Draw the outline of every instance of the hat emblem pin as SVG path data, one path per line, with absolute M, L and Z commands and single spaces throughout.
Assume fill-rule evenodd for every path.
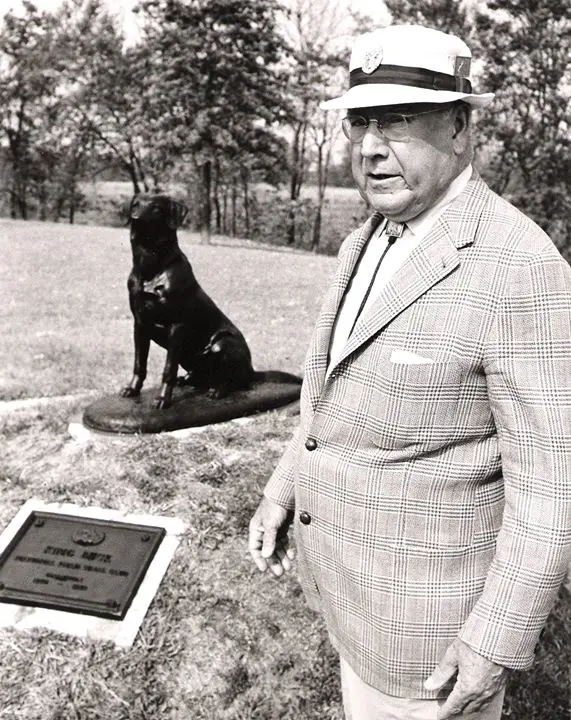
M 381 63 L 383 56 L 383 50 L 381 46 L 376 48 L 372 48 L 366 51 L 365 52 L 363 61 L 362 66 L 362 70 L 364 73 L 369 74 L 375 71 Z

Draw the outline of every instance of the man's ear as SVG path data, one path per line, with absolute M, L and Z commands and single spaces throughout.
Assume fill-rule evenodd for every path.
M 176 200 L 170 199 L 169 208 L 168 226 L 172 229 L 176 229 L 180 228 L 188 213 L 188 208 L 182 203 Z
M 467 103 L 459 102 L 453 107 L 453 134 L 452 139 L 454 150 L 459 154 L 464 153 L 471 141 L 471 108 Z

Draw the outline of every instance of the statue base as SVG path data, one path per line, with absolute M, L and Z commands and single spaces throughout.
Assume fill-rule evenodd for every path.
M 213 398 L 188 386 L 176 386 L 173 392 L 172 403 L 167 409 L 158 409 L 153 406 L 159 391 L 157 387 L 143 390 L 137 398 L 123 398 L 119 394 L 105 396 L 89 405 L 84 411 L 82 420 L 85 427 L 104 432 L 128 434 L 165 432 L 219 423 L 279 408 L 296 401 L 300 398 L 301 380 L 295 382 L 292 375 L 292 382 L 259 381 L 254 383 L 250 389 L 234 392 L 223 398 Z

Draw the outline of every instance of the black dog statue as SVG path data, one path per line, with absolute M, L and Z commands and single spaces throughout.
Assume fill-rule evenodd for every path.
M 135 351 L 133 375 L 130 384 L 121 391 L 123 397 L 134 397 L 139 395 L 147 373 L 147 361 L 151 340 L 167 350 L 160 391 L 154 402 L 155 407 L 160 409 L 170 407 L 180 365 L 187 373 L 184 382 L 214 398 L 222 398 L 235 391 L 250 388 L 255 380 L 272 379 L 281 382 L 301 382 L 296 376 L 277 371 L 257 372 L 253 369 L 250 351 L 243 335 L 199 285 L 187 258 L 178 245 L 177 232 L 188 211 L 183 204 L 164 194 L 138 194 L 132 199 L 130 207 L 130 235 L 133 265 L 128 281 L 129 302 L 134 319 L 134 341 Z

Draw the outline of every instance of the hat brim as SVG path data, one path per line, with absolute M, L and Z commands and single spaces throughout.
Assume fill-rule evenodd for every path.
M 469 94 L 451 91 L 434 90 L 394 84 L 380 84 L 357 85 L 350 89 L 342 96 L 320 103 L 320 108 L 325 110 L 388 106 L 404 104 L 436 104 L 447 103 L 461 100 L 475 107 L 481 107 L 487 105 L 494 97 L 494 93 L 474 94 Z

